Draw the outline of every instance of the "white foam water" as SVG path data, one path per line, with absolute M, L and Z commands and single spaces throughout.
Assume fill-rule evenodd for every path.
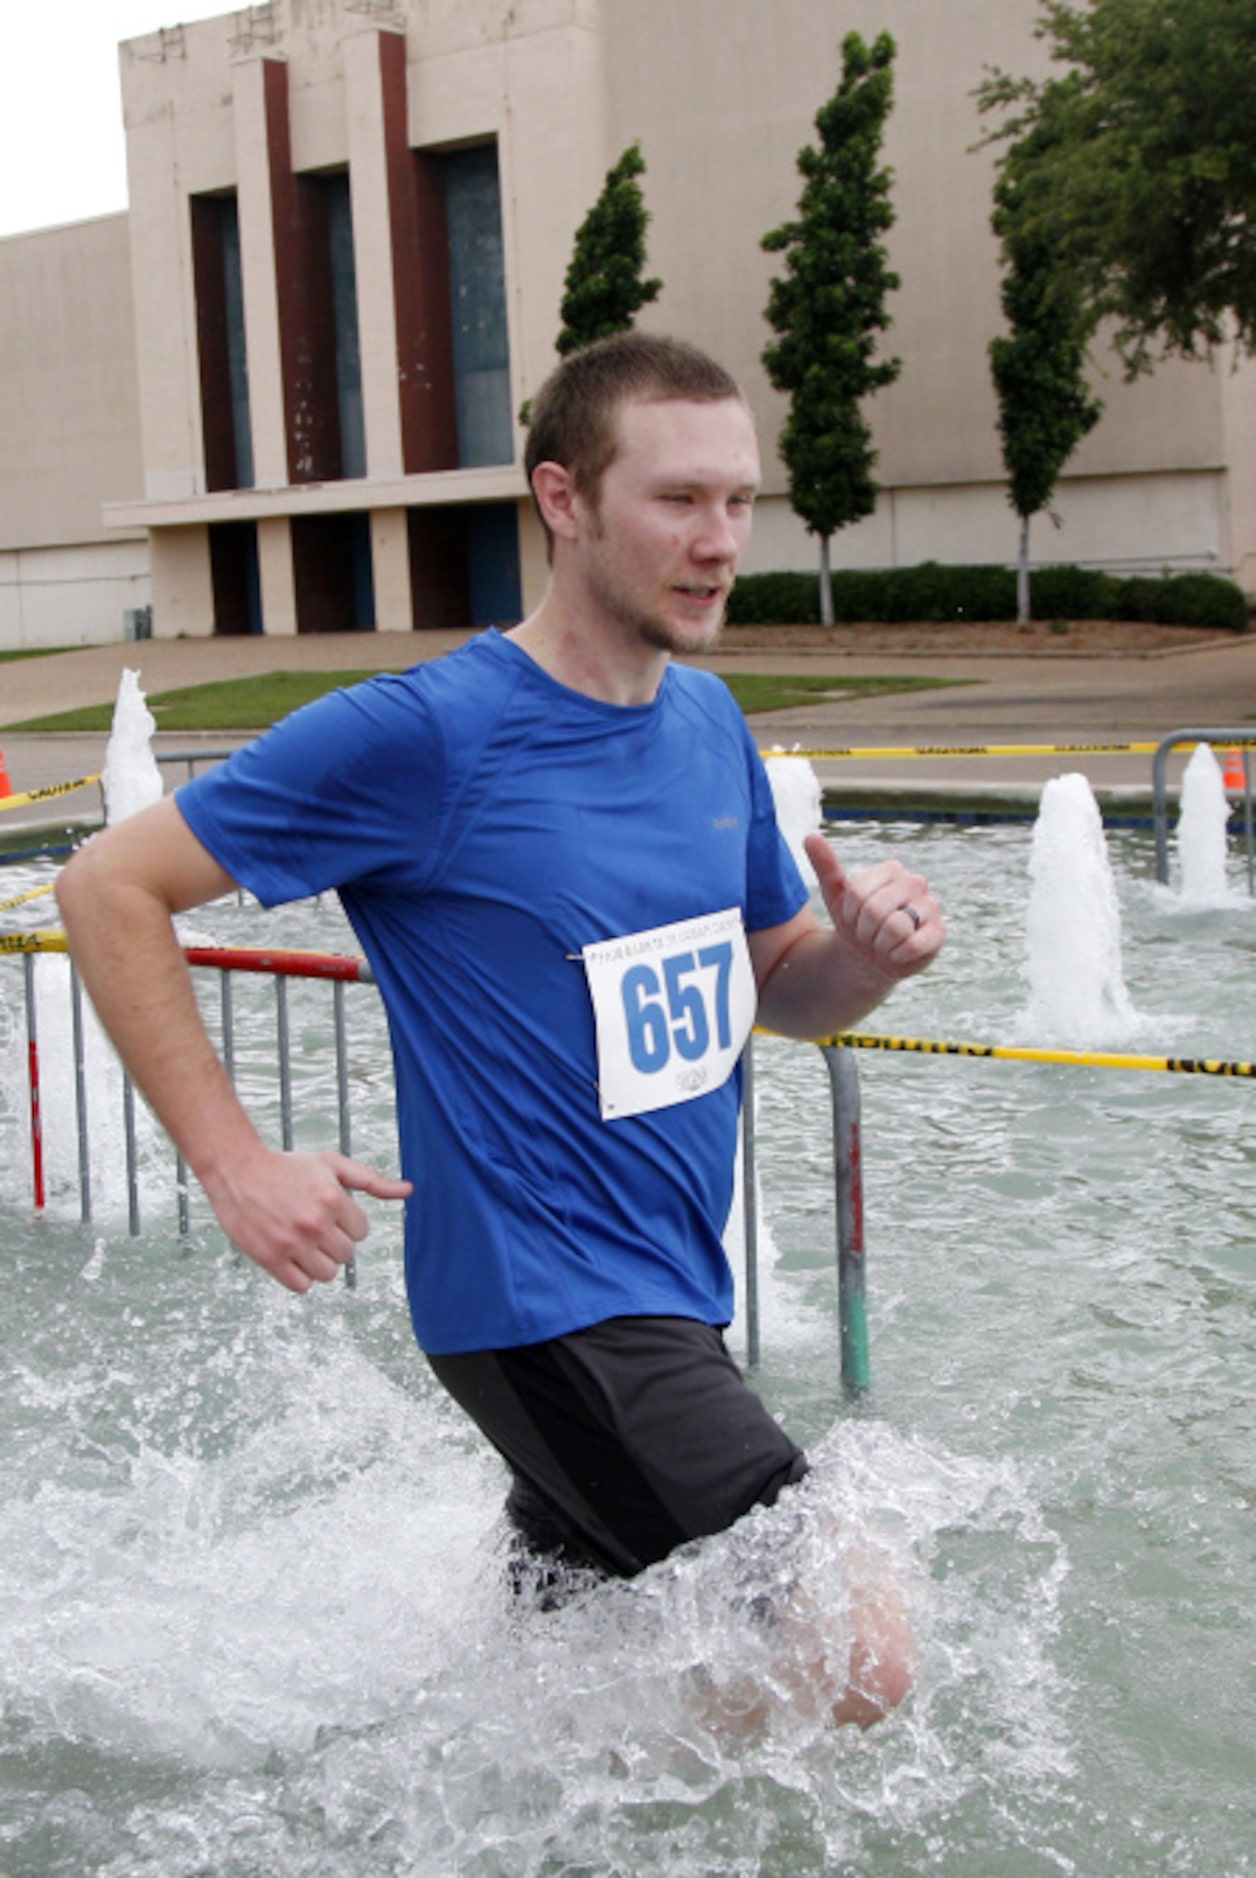
M 73 1218 L 86 1194 L 91 1213 L 114 1227 L 129 1205 L 122 1070 L 85 993 L 80 1001 L 81 1089 L 76 1068 L 70 965 L 67 958 L 50 954 L 37 960 L 35 986 L 46 1203 L 54 1213 Z M 106 823 L 116 824 L 162 798 L 164 784 L 151 745 L 156 726 L 135 670 L 124 669 L 120 680 L 102 772 Z M 137 1162 L 149 1167 L 148 1198 L 159 1203 L 168 1198 L 170 1150 L 142 1100 L 134 1098 L 133 1117 Z M 80 1154 L 80 1130 L 88 1144 L 86 1172 Z M 152 1169 L 154 1156 L 168 1165 Z
M 816 1461 L 809 1484 L 725 1536 L 548 1614 L 505 1595 L 500 1467 L 430 1378 L 408 1331 L 395 1213 L 376 1206 L 356 1289 L 291 1299 L 230 1253 L 195 1193 L 190 1241 L 155 1220 L 140 1240 L 30 1213 L 2 1182 L 6 1302 L 0 1326 L 0 1868 L 16 1877 L 88 1873 L 100 1878 L 808 1878 L 884 1874 L 1251 1873 L 1250 1523 L 1253 1499 L 1256 1168 L 1243 1124 L 1250 1083 L 867 1053 L 862 1059 L 873 1396 L 845 1411 L 838 1378 L 826 1077 L 817 1053 L 767 1039 L 758 1055 L 759 1171 L 770 1238 L 762 1272 L 765 1356 L 755 1386 Z M 897 852 L 932 879 L 952 932 L 937 967 L 896 994 L 894 1029 L 923 1036 L 1005 1037 L 1022 1001 L 1027 830 L 842 829 L 839 846 L 852 868 Z M 1125 833 L 1109 842 L 1129 934 L 1123 964 L 1167 1051 L 1228 1058 L 1256 1052 L 1239 913 L 1192 926 L 1189 973 L 1180 969 L 1182 917 L 1151 885 L 1148 845 Z M 915 1692 L 892 1721 L 866 1736 L 832 1729 L 792 1695 L 791 1641 L 772 1614 L 800 1580 L 815 1588 L 840 1654 L 849 1574 L 871 1550 L 903 1585 L 919 1642 Z M 350 988 L 356 1132 L 368 1157 L 387 1165 L 393 1137 L 383 1027 L 373 991 Z M 273 1011 L 240 991 L 240 1046 L 252 1101 L 272 1124 Z M 710 1693 L 749 1673 L 775 1698 L 769 1725 L 740 1734 L 711 1724 Z M 310 1023 L 296 1115 L 334 1141 L 324 1029 Z M 335 908 L 285 908 L 284 943 L 341 949 L 349 942 Z M 224 901 L 201 916 L 222 943 L 274 942 L 274 917 Z M 21 971 L 0 978 L 4 1036 L 20 1037 Z M 23 1122 L 0 1112 L 5 1160 Z
M 194 1877 L 338 1875 L 632 1873 L 822 1874 L 867 1857 L 885 1831 L 915 1835 L 983 1788 L 980 1757 L 947 1764 L 955 1715 L 998 1739 L 1027 1796 L 1069 1767 L 1063 1691 L 1050 1659 L 1066 1556 L 1013 1470 L 856 1421 L 815 1442 L 812 1479 L 780 1504 L 624 1585 L 594 1586 L 554 1613 L 511 1603 L 504 1589 L 498 1467 L 413 1361 L 394 1375 L 378 1295 L 350 1322 L 342 1295 L 302 1312 L 233 1269 L 162 1272 L 146 1247 L 140 1287 L 112 1260 L 85 1295 L 70 1282 L 10 1371 L 3 1402 L 29 1473 L 9 1499 L 0 1604 L 7 1749 L 46 1774 L 43 1800 L 0 1831 L 16 1869 Z M 805 1583 L 840 1665 L 848 1582 L 872 1549 L 906 1587 L 918 1628 L 923 1695 L 913 1718 L 875 1753 L 802 1700 L 815 1633 L 781 1620 Z M 747 1685 L 763 1713 L 744 1731 L 730 1722 Z
M 1183 902 L 1192 906 L 1205 907 L 1226 903 L 1233 897 L 1227 883 L 1228 825 L 1230 810 L 1220 767 L 1210 747 L 1204 742 L 1197 745 L 1183 772 L 1179 814 L 1175 835 L 1180 894 Z
M 1023 1028 L 1044 1042 L 1078 1047 L 1127 1039 L 1139 1022 L 1123 978 L 1120 908 L 1100 814 L 1089 780 L 1078 772 L 1051 779 L 1044 787 L 1034 831 L 1029 866 L 1031 889 L 1026 925 L 1026 970 L 1030 995 Z
M 140 673 L 126 668 L 121 676 L 102 774 L 106 821 L 111 824 L 123 820 L 161 798 L 163 791 L 161 772 L 152 751 L 151 740 L 157 726 L 139 684 Z

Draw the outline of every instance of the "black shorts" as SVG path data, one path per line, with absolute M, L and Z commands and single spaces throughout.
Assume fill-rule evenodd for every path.
M 427 1358 L 438 1379 L 503 1456 L 515 1477 L 506 1507 L 516 1528 L 532 1548 L 566 1566 L 589 1567 L 620 1576 L 634 1575 L 691 1539 L 724 1530 L 757 1504 L 771 1505 L 785 1485 L 803 1478 L 808 1462 L 745 1383 L 718 1330 L 685 1318 L 623 1317 L 531 1346 Z

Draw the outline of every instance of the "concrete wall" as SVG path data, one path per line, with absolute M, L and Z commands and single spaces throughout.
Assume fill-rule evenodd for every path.
M 760 418 L 768 480 L 747 568 L 813 565 L 816 551 L 782 500 L 787 482 L 774 446 L 786 407 L 762 370 L 761 351 L 772 335 L 762 313 L 782 257 L 761 252 L 761 236 L 797 212 L 797 151 L 814 140 L 814 115 L 839 82 L 844 34 L 889 31 L 896 40 L 895 108 L 886 127 L 885 160 L 894 177 L 890 259 L 901 278 L 883 351 L 904 361 L 900 378 L 868 403 L 884 493 L 877 515 L 836 538 L 836 565 L 1015 559 L 1018 524 L 1006 501 L 987 347 L 1002 326 L 997 249 L 989 225 L 994 153 L 974 148 L 988 130 L 972 95 L 989 64 L 1024 73 L 1046 68 L 1043 49 L 1033 36 L 1038 0 L 883 0 L 873 17 L 853 0 L 765 7 L 759 0 L 609 0 L 604 9 L 611 148 L 639 138 L 647 164 L 651 269 L 666 286 L 641 323 L 695 337 L 729 360 Z M 1225 370 L 1175 362 L 1130 387 L 1114 354 L 1100 345 L 1091 374 L 1106 415 L 1069 464 L 1054 505 L 1061 528 L 1042 518 L 1032 539 L 1035 559 L 1228 568 L 1244 558 L 1231 533 L 1226 470 L 1252 430 L 1226 422 L 1225 405 L 1235 390 Z M 1256 539 L 1256 503 L 1242 504 Z
M 62 646 L 119 641 L 128 636 L 126 614 L 148 606 L 151 599 L 149 544 L 145 538 L 132 536 L 118 541 L 0 550 L 0 651 L 47 646 Z
M 103 522 L 102 502 L 136 496 L 142 483 L 127 217 L 116 216 L 0 241 L 0 649 L 123 638 L 123 611 L 148 602 L 146 536 L 137 528 L 120 537 Z

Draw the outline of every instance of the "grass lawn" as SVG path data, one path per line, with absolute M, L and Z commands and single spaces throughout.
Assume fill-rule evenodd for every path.
M 260 731 L 302 705 L 335 688 L 351 685 L 373 674 L 365 671 L 349 670 L 337 672 L 276 672 L 243 679 L 215 682 L 154 694 L 147 701 L 160 730 L 177 732 Z M 750 674 L 730 677 L 726 681 L 745 714 L 802 706 L 814 698 L 865 697 L 932 688 L 951 682 L 917 677 L 854 677 Z M 7 727 L 14 732 L 108 731 L 112 723 L 113 703 L 44 716 Z
M 61 646 L 57 647 L 43 647 L 0 650 L 0 664 L 31 658 L 40 658 L 88 649 L 81 646 Z
M 274 672 L 241 679 L 218 681 L 149 695 L 146 700 L 160 730 L 180 732 L 213 731 L 262 731 L 280 718 L 329 691 L 375 675 L 366 669 L 334 672 Z M 8 726 L 11 731 L 36 732 L 110 730 L 114 707 L 112 702 L 49 715 Z
M 815 699 L 864 698 L 939 688 L 972 681 L 938 679 L 910 676 L 864 676 L 743 674 L 725 677 L 725 681 L 746 715 L 802 706 Z

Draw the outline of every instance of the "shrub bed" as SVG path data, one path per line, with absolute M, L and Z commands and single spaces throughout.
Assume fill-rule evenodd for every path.
M 1247 600 L 1235 582 L 1208 574 L 1121 578 L 1094 570 L 1064 565 L 1039 568 L 1031 574 L 1031 612 L 1039 620 L 1115 619 L 1246 631 L 1249 623 Z M 897 570 L 839 570 L 832 577 L 835 620 L 838 624 L 883 622 L 1004 621 L 1016 618 L 1016 583 L 1014 570 L 988 565 L 946 565 L 931 562 Z M 740 576 L 730 598 L 727 619 L 732 625 L 817 624 L 820 618 L 818 574 L 782 572 Z

